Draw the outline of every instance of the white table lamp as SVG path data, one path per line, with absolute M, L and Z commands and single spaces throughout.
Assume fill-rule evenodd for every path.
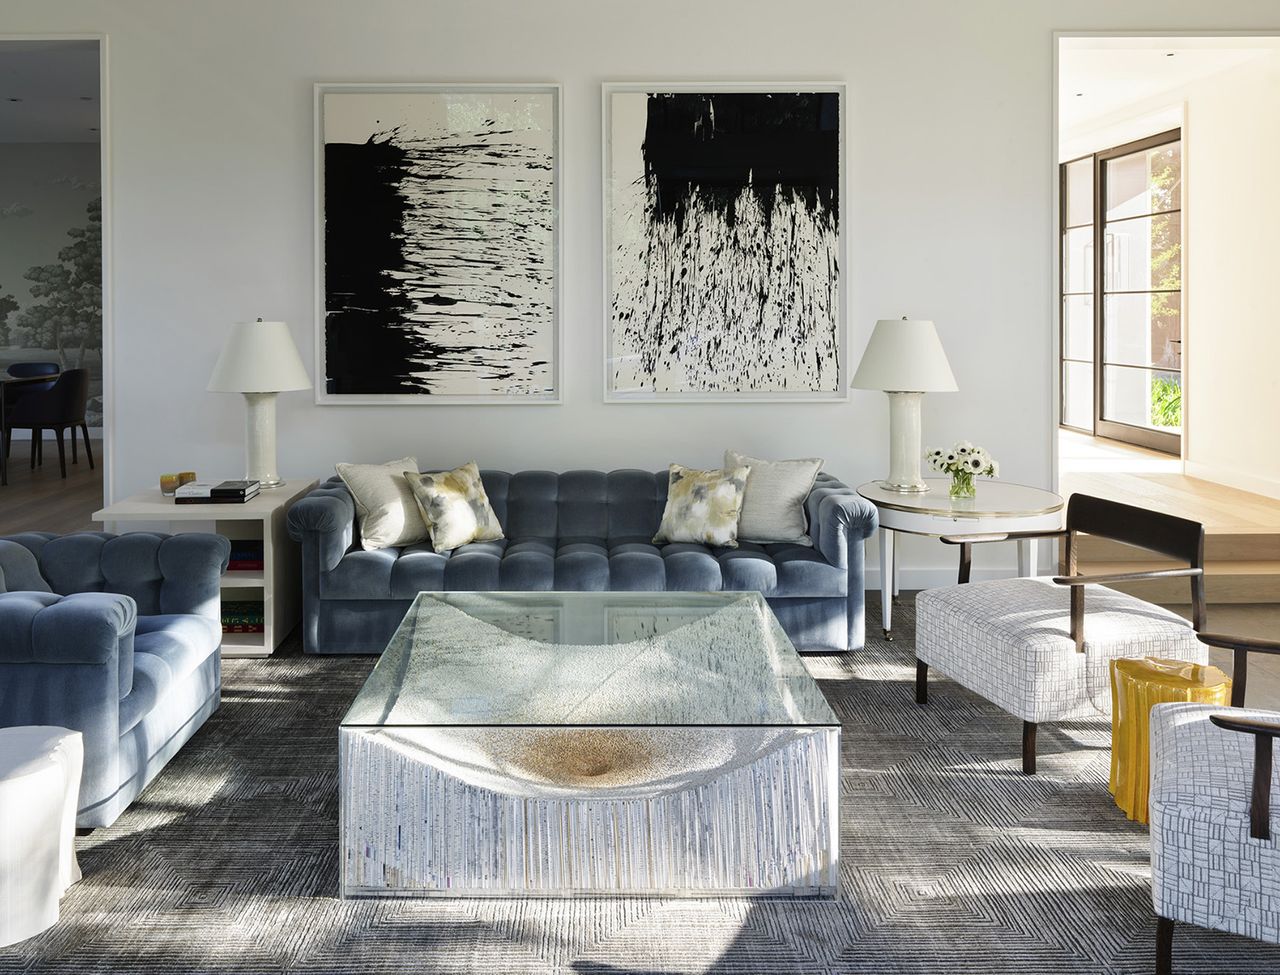
M 921 399 L 924 392 L 955 392 L 958 388 L 933 322 L 926 320 L 904 320 L 878 320 L 851 384 L 853 388 L 886 391 L 890 402 L 890 474 L 882 484 L 885 488 L 902 493 L 920 493 L 929 490 L 921 475 Z
M 282 322 L 265 322 L 260 319 L 256 322 L 234 324 L 214 368 L 208 387 L 208 391 L 244 393 L 247 408 L 246 427 L 247 464 L 246 479 L 259 481 L 263 489 L 277 487 L 284 483 L 277 472 L 276 419 L 276 397 L 279 392 L 309 389 L 312 384 L 286 324 Z

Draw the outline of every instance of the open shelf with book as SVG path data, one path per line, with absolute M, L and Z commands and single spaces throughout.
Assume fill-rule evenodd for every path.
M 294 480 L 277 489 L 264 490 L 245 503 L 176 504 L 157 490 L 140 493 L 96 512 L 93 520 L 103 522 L 108 530 L 166 530 L 172 532 L 197 531 L 214 532 L 230 539 L 232 550 L 229 565 L 220 582 L 224 613 L 224 621 L 223 656 L 267 656 L 273 652 L 301 620 L 300 550 L 288 536 L 286 520 L 290 505 L 314 487 L 315 481 Z M 254 604 L 258 632 L 244 632 L 250 621 L 244 619 L 228 620 L 226 612 L 230 605 L 238 618 L 247 615 L 238 604 Z

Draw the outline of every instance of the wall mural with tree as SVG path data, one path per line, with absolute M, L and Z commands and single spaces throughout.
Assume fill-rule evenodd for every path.
M 36 302 L 20 309 L 9 328 L 18 344 L 55 350 L 62 368 L 81 368 L 85 366 L 87 353 L 92 350 L 100 355 L 102 347 L 102 287 L 101 198 L 96 198 L 87 205 L 87 225 L 69 229 L 66 234 L 73 241 L 59 251 L 57 263 L 33 266 L 23 275 Z
M 64 368 L 86 368 L 91 377 L 87 420 L 92 428 L 102 426 L 102 220 L 99 146 L 95 143 L 0 143 L 0 373 L 17 361 L 54 361 Z

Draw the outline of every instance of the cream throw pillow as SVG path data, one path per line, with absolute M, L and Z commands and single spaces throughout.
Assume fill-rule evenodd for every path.
M 659 529 L 653 539 L 653 543 L 676 542 L 700 543 L 711 546 L 736 548 L 740 513 L 750 468 L 742 466 L 727 470 L 704 471 L 671 464 L 669 468 L 669 493 Z
M 770 462 L 728 449 L 724 457 L 725 468 L 749 467 L 738 532 L 740 540 L 761 544 L 782 543 L 812 546 L 804 504 L 824 463 L 820 457 Z
M 428 539 L 427 529 L 405 477 L 406 473 L 417 473 L 419 463 L 412 456 L 383 464 L 358 464 L 340 463 L 336 465 L 337 473 L 351 493 L 355 504 L 362 548 L 368 551 L 414 544 Z
M 423 519 L 428 527 L 432 544 L 436 551 L 452 550 L 470 542 L 494 540 L 504 538 L 502 528 L 489 502 L 476 464 L 471 462 L 451 471 L 432 474 L 409 473 L 406 477 Z

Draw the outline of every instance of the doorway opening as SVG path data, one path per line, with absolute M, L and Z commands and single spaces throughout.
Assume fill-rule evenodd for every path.
M 89 516 L 102 505 L 105 425 L 103 232 L 102 55 L 100 39 L 66 38 L 0 38 L 0 396 L 0 449 L 5 457 L 3 484 L 0 488 L 0 535 L 29 530 L 68 531 L 94 527 Z

